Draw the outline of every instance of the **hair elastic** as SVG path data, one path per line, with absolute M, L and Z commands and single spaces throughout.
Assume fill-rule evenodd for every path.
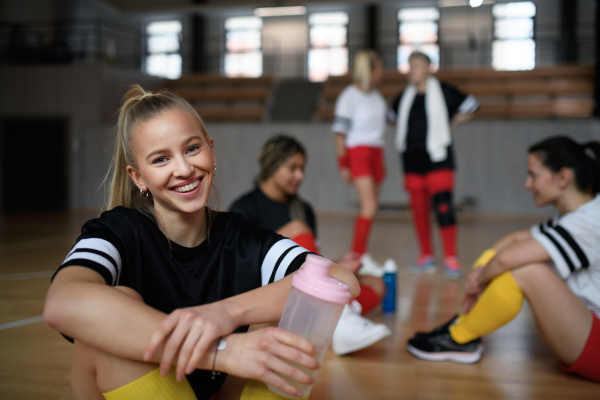
M 596 155 L 595 153 L 590 147 L 586 146 L 585 145 L 584 153 L 590 158 L 595 161 L 597 161 Z

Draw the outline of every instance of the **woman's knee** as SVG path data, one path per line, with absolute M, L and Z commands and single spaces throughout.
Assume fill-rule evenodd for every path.
M 548 263 L 542 262 L 528 264 L 508 271 L 521 289 L 525 292 L 529 289 L 538 285 L 542 285 L 549 279 L 554 279 L 561 280 L 552 269 Z
M 283 236 L 291 238 L 295 237 L 299 235 L 309 233 L 313 233 L 311 228 L 303 221 L 297 220 L 293 220 L 283 226 L 276 231 Z
M 143 299 L 139 293 L 133 289 L 125 286 L 117 286 L 113 288 L 129 296 L 138 301 L 143 302 Z

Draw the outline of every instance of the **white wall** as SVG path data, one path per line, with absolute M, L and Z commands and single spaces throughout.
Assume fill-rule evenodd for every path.
M 476 211 L 495 214 L 507 214 L 539 212 L 548 213 L 548 210 L 535 210 L 530 195 L 523 187 L 526 176 L 526 162 L 527 148 L 532 144 L 552 135 L 566 134 L 579 141 L 600 140 L 597 124 L 588 119 L 571 120 L 474 120 L 458 128 L 454 135 L 455 140 L 457 165 L 455 200 L 459 202 L 466 197 L 475 197 L 479 203 Z M 358 201 L 355 190 L 341 183 L 336 164 L 334 141 L 328 123 L 266 123 L 262 124 L 244 123 L 208 123 L 207 128 L 214 139 L 219 171 L 216 183 L 220 196 L 222 209 L 228 207 L 235 198 L 252 188 L 252 182 L 258 171 L 258 155 L 262 146 L 269 137 L 277 133 L 289 134 L 299 139 L 306 147 L 308 154 L 306 178 L 300 193 L 318 210 L 340 211 L 357 209 Z M 382 186 L 381 200 L 387 204 L 406 205 L 408 201 L 407 195 L 403 189 L 399 158 L 393 146 L 393 129 L 389 128 L 386 137 L 386 161 L 387 177 Z

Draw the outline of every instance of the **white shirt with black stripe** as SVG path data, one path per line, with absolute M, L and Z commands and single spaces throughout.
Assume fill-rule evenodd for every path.
M 333 132 L 345 135 L 345 143 L 346 147 L 351 148 L 359 146 L 378 147 L 385 147 L 385 140 L 384 136 L 387 124 L 386 121 L 387 105 L 385 100 L 379 91 L 374 89 L 367 93 L 363 92 L 356 85 L 351 84 L 342 91 L 336 100 L 334 114 L 334 120 L 331 128 Z
M 57 272 L 71 266 L 80 266 L 89 268 L 100 274 L 109 286 L 129 286 L 141 295 L 145 303 L 167 314 L 178 308 L 203 305 L 227 298 L 272 283 L 299 269 L 309 251 L 290 240 L 270 230 L 258 228 L 247 222 L 237 213 L 217 212 L 210 230 L 209 238 L 194 248 L 185 247 L 168 240 L 158 227 L 154 219 L 137 210 L 118 207 L 86 223 L 82 228 L 82 233 Z M 210 371 L 197 371 L 187 377 L 199 399 L 208 398 L 218 390 L 224 379 L 211 380 Z
M 582 205 L 576 210 L 563 215 L 558 215 L 549 221 L 535 225 L 531 229 L 532 236 L 543 246 L 550 256 L 551 260 L 550 264 L 561 278 L 565 280 L 570 289 L 593 311 L 600 316 L 600 194 L 592 200 Z

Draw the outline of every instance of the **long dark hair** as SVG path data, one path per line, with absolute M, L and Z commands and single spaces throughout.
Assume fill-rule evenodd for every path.
M 265 144 L 262 149 L 259 157 L 260 171 L 259 175 L 255 179 L 255 186 L 258 187 L 275 173 L 288 159 L 296 154 L 300 153 L 306 158 L 306 152 L 304 147 L 299 141 L 292 137 L 281 134 L 279 134 L 270 138 Z M 306 223 L 306 216 L 304 210 L 304 205 L 297 195 L 293 195 L 289 200 L 290 220 L 300 220 Z
M 600 192 L 600 143 L 595 141 L 588 142 L 584 144 L 580 144 L 566 136 L 556 136 L 544 140 L 531 146 L 528 150 L 528 154 L 535 154 L 539 156 L 544 166 L 555 173 L 559 172 L 562 168 L 568 168 L 573 171 L 575 178 L 576 185 L 580 191 L 592 194 L 596 194 Z

